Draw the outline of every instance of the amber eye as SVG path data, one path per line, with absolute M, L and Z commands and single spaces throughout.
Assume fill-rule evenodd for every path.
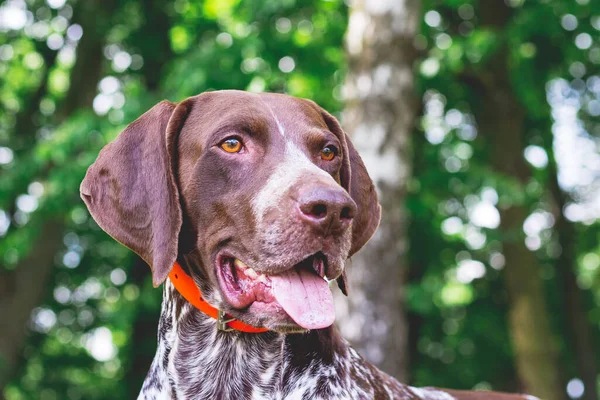
M 326 161 L 331 161 L 336 155 L 336 149 L 332 146 L 327 146 L 321 150 L 321 158 Z
M 229 138 L 227 139 L 221 143 L 220 147 L 225 151 L 229 153 L 235 153 L 240 152 L 241 148 L 242 150 L 242 145 L 241 141 L 235 138 Z

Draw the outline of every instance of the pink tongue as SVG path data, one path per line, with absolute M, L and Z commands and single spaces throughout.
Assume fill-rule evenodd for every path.
M 318 329 L 327 327 L 333 324 L 335 317 L 335 313 L 332 293 L 327 282 L 316 274 L 303 268 L 298 269 L 294 268 L 282 274 L 270 276 L 273 295 L 290 317 L 299 325 L 307 329 Z

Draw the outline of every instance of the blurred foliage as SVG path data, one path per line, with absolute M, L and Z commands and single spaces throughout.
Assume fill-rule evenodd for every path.
M 68 105 L 70 79 L 81 47 L 89 34 L 76 18 L 82 2 L 53 1 L 4 1 L 0 7 L 3 23 L 12 26 L 3 18 L 24 18 L 22 26 L 3 27 L 0 39 L 0 78 L 3 83 L 0 95 L 0 266 L 11 271 L 34 249 L 41 225 L 48 219 L 59 219 L 64 226 L 64 247 L 55 255 L 55 266 L 43 304 L 32 312 L 31 330 L 16 379 L 4 389 L 6 399 L 36 398 L 131 398 L 136 396 L 154 353 L 157 321 L 162 290 L 153 290 L 146 270 L 147 266 L 99 229 L 79 199 L 79 183 L 102 147 L 114 138 L 127 124 L 163 98 L 175 101 L 209 90 L 231 88 L 258 91 L 282 91 L 312 99 L 335 111 L 342 105 L 331 95 L 343 78 L 338 71 L 344 60 L 342 41 L 348 12 L 340 1 L 266 1 L 259 3 L 213 0 L 202 2 L 180 0 L 144 9 L 146 2 L 122 1 L 111 12 L 105 26 L 92 25 L 102 36 L 102 71 L 99 81 L 90 83 L 95 94 L 92 106 L 83 104 L 67 116 L 60 110 Z M 97 12 L 114 7 L 108 2 L 94 2 Z M 18 130 L 20 119 L 32 119 L 27 131 Z M 143 357 L 148 363 L 138 366 L 136 357 Z M 139 340 L 140 333 L 149 340 Z
M 33 311 L 21 362 L 4 394 L 7 399 L 74 399 L 129 398 L 136 396 L 154 353 L 156 325 L 162 292 L 152 288 L 144 263 L 101 231 L 79 199 L 79 183 L 101 148 L 134 119 L 164 97 L 174 102 L 207 90 L 232 88 L 254 91 L 276 91 L 313 99 L 331 112 L 341 111 L 345 62 L 343 43 L 348 11 L 342 0 L 265 0 L 254 2 L 231 0 L 120 1 L 4 0 L 0 6 L 0 267 L 11 272 L 33 251 L 47 221 L 59 221 L 64 246 L 57 250 L 43 303 Z M 502 30 L 478 23 L 485 1 L 426 1 L 422 8 L 425 22 L 414 46 L 423 55 L 415 70 L 423 106 L 414 137 L 414 172 L 407 206 L 412 220 L 409 234 L 411 267 L 407 298 L 412 320 L 410 350 L 414 385 L 513 390 L 518 387 L 506 319 L 507 300 L 501 275 L 503 266 L 502 245 L 495 220 L 498 208 L 523 203 L 539 221 L 528 240 L 540 261 L 554 328 L 562 338 L 564 313 L 556 270 L 558 255 L 554 205 L 547 195 L 554 175 L 553 112 L 548 97 L 549 85 L 562 85 L 565 98 L 578 101 L 577 117 L 594 144 L 599 132 L 600 2 L 584 0 L 507 0 L 513 16 Z M 469 84 L 471 74 L 485 75 L 486 64 L 496 56 L 501 43 L 508 44 L 511 83 L 526 111 L 528 147 L 546 155 L 546 163 L 539 164 L 525 187 L 511 178 L 494 173 L 489 166 L 489 153 L 493 151 L 478 134 L 472 108 L 478 101 L 477 88 Z M 585 295 L 586 314 L 597 338 L 600 316 L 598 224 L 594 218 L 574 218 L 578 281 Z M 568 342 L 556 343 L 562 350 L 565 381 L 575 377 L 572 356 L 568 354 Z M 566 189 L 570 207 L 585 204 L 584 189 L 575 185 Z M 79 63 L 93 45 L 101 50 L 101 59 L 90 67 Z M 83 94 L 88 89 L 94 93 L 88 100 Z M 85 22 L 90 14 L 98 20 Z M 90 69 L 100 68 L 97 77 Z
M 548 307 L 561 356 L 560 363 L 565 384 L 578 378 L 566 320 L 565 295 L 561 280 L 559 258 L 562 251 L 555 222 L 565 214 L 574 226 L 574 236 L 568 239 L 576 245 L 578 255 L 577 276 L 579 286 L 584 292 L 584 314 L 588 316 L 597 344 L 599 316 L 594 296 L 598 288 L 598 225 L 594 215 L 584 217 L 568 210 L 576 203 L 589 208 L 591 189 L 578 186 L 577 179 L 560 183 L 568 202 L 563 210 L 552 197 L 557 168 L 555 156 L 571 150 L 557 146 L 557 116 L 561 110 L 550 101 L 551 86 L 559 85 L 576 118 L 570 133 L 577 135 L 578 119 L 588 122 L 588 130 L 581 133 L 595 158 L 599 109 L 588 106 L 599 97 L 597 83 L 600 60 L 600 44 L 598 40 L 600 3 L 591 1 L 536 1 L 506 0 L 511 16 L 505 26 L 483 25 L 487 4 L 482 1 L 430 1 L 426 3 L 422 33 L 415 40 L 415 45 L 423 54 L 418 73 L 424 103 L 419 128 L 423 134 L 414 137 L 415 174 L 408 206 L 412 219 L 411 234 L 412 282 L 408 289 L 409 304 L 416 316 L 412 322 L 423 325 L 414 341 L 414 384 L 514 390 L 517 380 L 505 314 L 509 305 L 501 276 L 504 265 L 502 241 L 509 239 L 498 234 L 499 211 L 516 204 L 525 206 L 530 214 L 523 227 L 526 246 L 537 255 L 540 265 L 539 277 L 544 282 Z M 496 151 L 479 132 L 473 111 L 482 103 L 480 83 L 492 78 L 494 65 L 507 62 L 511 86 L 525 112 L 525 156 L 531 165 L 532 178 L 523 185 L 512 177 L 500 175 L 490 167 L 490 156 Z M 576 154 L 566 154 L 561 157 L 571 163 Z M 498 54 L 504 46 L 509 54 Z M 596 166 L 587 171 L 595 174 Z

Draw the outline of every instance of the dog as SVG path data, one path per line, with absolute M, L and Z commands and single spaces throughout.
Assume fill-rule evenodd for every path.
M 80 193 L 96 223 L 112 237 L 138 254 L 150 265 L 154 287 L 165 283 L 156 354 L 138 399 L 420 399 L 441 400 L 464 399 L 535 399 L 531 396 L 410 387 L 399 382 L 361 358 L 340 335 L 333 324 L 335 315 L 329 283 L 335 280 L 344 294 L 349 295 L 344 269 L 346 260 L 364 246 L 378 227 L 381 212 L 376 191 L 361 158 L 335 118 L 312 101 L 281 94 L 234 91 L 213 91 L 189 98 L 179 103 L 161 102 L 132 123 L 101 152 L 81 183 Z

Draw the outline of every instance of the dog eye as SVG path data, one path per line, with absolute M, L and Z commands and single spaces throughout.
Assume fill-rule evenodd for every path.
M 225 151 L 229 153 L 237 153 L 241 151 L 242 147 L 242 143 L 239 139 L 235 138 L 226 138 L 220 145 L 221 148 Z
M 334 158 L 337 154 L 337 149 L 333 146 L 330 146 L 332 145 L 324 147 L 321 151 L 321 158 L 326 161 L 330 161 L 334 159 Z

